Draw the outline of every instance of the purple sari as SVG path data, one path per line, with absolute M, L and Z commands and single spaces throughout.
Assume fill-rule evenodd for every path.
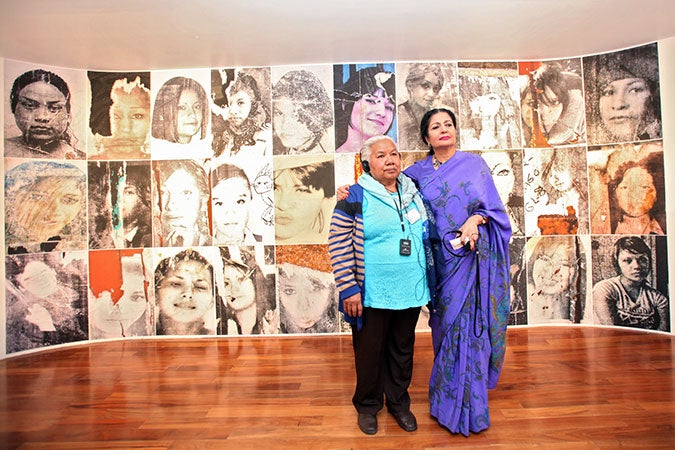
M 458 151 L 435 171 L 430 156 L 406 169 L 405 173 L 417 183 L 424 197 L 430 202 L 444 246 L 436 300 L 429 321 L 432 332 L 434 359 L 429 388 L 430 412 L 440 424 L 454 433 L 461 433 L 468 436 L 470 432 L 479 432 L 489 427 L 488 390 L 496 387 L 504 360 L 506 328 L 509 312 L 509 241 L 511 234 L 509 219 L 493 182 L 489 168 L 480 156 Z M 488 224 L 480 226 L 476 252 L 454 251 L 449 242 L 467 218 L 475 213 L 489 218 Z

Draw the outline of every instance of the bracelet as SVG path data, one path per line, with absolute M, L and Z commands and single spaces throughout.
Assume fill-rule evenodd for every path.
M 483 225 L 487 224 L 488 220 L 487 217 L 480 215 L 479 216 L 481 217 L 481 221 L 479 225 Z

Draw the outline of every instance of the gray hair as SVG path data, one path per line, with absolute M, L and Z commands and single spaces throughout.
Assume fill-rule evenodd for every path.
M 379 142 L 384 141 L 389 141 L 396 146 L 396 142 L 390 137 L 386 135 L 375 136 L 371 137 L 364 142 L 361 149 L 360 154 L 361 161 L 369 161 L 371 153 L 372 146 Z

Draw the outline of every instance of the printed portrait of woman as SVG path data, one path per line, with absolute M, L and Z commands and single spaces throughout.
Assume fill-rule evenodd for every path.
M 654 234 L 665 234 L 666 225 L 665 220 L 665 192 L 663 174 L 663 153 L 653 153 L 641 160 L 628 160 L 620 164 L 612 174 L 608 185 L 609 193 L 609 205 L 612 234 L 637 234 L 641 235 Z
M 588 181 L 586 171 L 586 150 L 582 147 L 525 149 L 523 170 L 524 176 L 526 235 L 577 234 L 589 234 L 588 204 Z
M 151 102 L 150 93 L 150 72 L 127 73 L 87 72 L 91 89 L 91 112 L 89 122 L 91 133 L 88 159 L 105 160 L 119 160 L 150 159 Z
M 152 144 L 152 159 L 186 159 L 190 158 L 199 159 L 207 158 L 212 156 L 211 141 L 209 99 L 205 90 L 200 82 L 193 78 L 181 76 L 176 76 L 164 82 L 159 89 L 154 100 L 152 119 L 152 137 L 156 139 Z M 206 76 L 199 77 L 208 79 L 209 72 L 205 72 Z M 153 86 L 157 85 L 153 74 Z
M 181 247 L 210 245 L 209 218 L 208 212 L 210 193 L 207 174 L 200 164 L 192 160 L 167 160 L 152 162 L 153 179 L 153 217 L 154 247 Z
M 86 77 L 82 71 L 45 67 L 39 68 L 16 61 L 6 61 L 4 74 L 6 99 L 5 105 L 4 142 L 4 156 L 20 158 L 82 160 L 86 158 L 86 153 L 82 149 L 84 145 L 85 116 L 84 105 Z
M 262 236 L 252 231 L 252 225 L 260 226 L 261 216 L 255 217 L 256 212 L 253 208 L 254 190 L 247 174 L 243 169 L 233 164 L 223 163 L 216 167 L 211 173 L 211 188 L 213 240 L 213 245 L 251 245 L 262 241 Z
M 275 235 L 277 244 L 318 243 L 327 243 L 329 223 L 335 202 L 334 164 L 332 155 L 306 155 L 304 156 L 275 156 L 274 161 L 274 195 L 275 217 Z
M 517 82 L 517 71 L 515 67 L 506 66 L 502 68 L 481 68 L 459 67 L 460 117 L 460 136 L 463 150 L 502 149 L 521 148 L 521 140 L 518 107 L 520 101 L 518 97 Z
M 579 324 L 585 317 L 586 293 L 586 254 L 582 240 L 577 236 L 542 236 L 529 238 L 526 245 L 527 270 L 528 324 L 536 324 L 566 321 Z
M 19 160 L 6 160 L 5 165 L 5 239 L 8 254 L 60 251 L 86 248 L 86 185 L 84 165 L 78 166 L 66 162 L 29 161 L 16 164 Z
M 87 285 L 86 252 L 62 252 L 28 255 L 11 255 L 6 258 L 6 337 L 6 352 L 10 353 L 42 347 L 86 340 L 88 336 L 87 307 Z
M 156 335 L 214 335 L 216 330 L 213 261 L 215 261 L 217 249 L 210 247 L 184 249 L 170 256 L 160 249 L 156 249 L 155 260 L 160 260 L 154 271 L 155 298 L 157 315 L 156 330 Z
M 270 68 L 248 68 L 231 73 L 235 78 L 228 83 L 223 92 L 222 73 L 216 70 L 212 70 L 212 97 L 213 101 L 211 107 L 212 114 L 213 150 L 215 157 L 229 157 L 238 156 L 248 158 L 258 158 L 272 155 L 272 138 L 270 84 Z M 213 83 L 213 77 L 218 77 L 220 83 Z M 220 102 L 216 102 L 215 98 L 220 98 Z
M 592 243 L 593 273 L 593 300 L 594 324 L 611 325 L 665 331 L 670 331 L 670 315 L 669 300 L 667 296 L 668 288 L 668 262 L 665 236 L 594 236 Z
M 88 162 L 89 219 L 89 249 L 152 247 L 151 211 L 151 167 L 149 161 L 115 162 Z
M 666 227 L 665 208 L 665 194 L 663 166 L 663 141 L 651 141 L 647 142 L 588 147 L 588 164 L 591 226 L 593 234 L 665 234 Z M 624 177 L 627 170 L 629 177 Z
M 356 153 L 360 151 L 363 143 L 370 137 L 381 135 L 387 135 L 396 141 L 396 104 L 394 64 L 361 65 L 348 64 L 334 66 L 335 140 L 336 152 L 343 152 Z
M 585 83 L 585 91 L 589 144 L 600 144 L 630 142 L 662 138 L 662 134 L 658 52 L 657 43 L 615 52 L 583 57 L 583 71 Z
M 327 86 L 330 81 L 330 66 L 321 66 L 310 68 L 297 68 L 283 73 L 273 70 L 272 75 L 275 80 L 272 91 L 273 121 L 273 133 L 274 137 L 273 150 L 274 155 L 289 155 L 319 153 L 330 153 L 334 152 L 333 129 L 333 114 L 331 100 Z
M 457 68 L 455 63 L 433 63 L 421 62 L 419 63 L 397 63 L 395 66 L 397 78 L 396 79 L 398 138 L 399 149 L 403 151 L 414 150 L 428 150 L 428 146 L 421 139 L 419 130 L 421 120 L 425 112 L 433 108 L 444 107 L 457 114 L 458 87 L 457 82 Z
M 337 314 L 337 298 L 335 292 L 335 284 L 330 263 L 327 245 L 277 246 L 278 290 L 281 324 L 281 332 L 289 334 L 304 333 L 333 333 L 338 331 L 339 325 Z
M 585 111 L 581 71 L 581 59 L 576 59 L 540 62 L 519 62 L 520 94 L 523 146 L 533 148 L 585 143 L 586 139 Z
M 222 261 L 222 278 L 218 272 L 216 277 L 217 297 L 216 310 L 218 326 L 217 334 L 226 335 L 278 334 L 279 330 L 279 316 L 275 296 L 274 246 L 267 246 L 257 245 L 240 247 L 236 246 L 220 247 L 220 254 Z
M 522 158 L 521 151 L 484 151 L 479 153 L 487 164 L 489 168 L 500 197 L 508 213 L 513 235 L 524 235 L 524 210 L 523 187 Z
M 151 290 L 152 274 L 145 274 L 145 267 L 151 267 L 151 253 L 144 254 L 139 248 L 131 250 L 105 250 L 89 252 L 89 309 L 90 339 L 123 338 L 133 336 L 150 336 L 155 334 L 154 304 L 148 297 Z

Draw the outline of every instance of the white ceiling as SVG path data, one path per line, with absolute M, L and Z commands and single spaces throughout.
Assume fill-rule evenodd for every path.
M 298 64 L 427 60 L 530 60 L 559 58 L 606 52 L 675 36 L 675 0 L 292 0 L 0 0 L 0 57 L 65 67 L 100 70 L 171 69 L 228 66 L 268 66 Z

